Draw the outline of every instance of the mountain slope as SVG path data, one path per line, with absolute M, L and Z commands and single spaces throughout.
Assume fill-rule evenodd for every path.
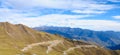
M 32 29 L 28 27 L 21 24 L 18 24 L 14 25 L 7 22 L 1 22 L 0 25 L 0 55 L 120 55 L 115 51 L 104 49 L 96 45 L 89 44 L 82 41 L 75 41 L 64 38 L 58 35 L 48 34 L 50 33 L 43 32 L 39 31 L 41 32 Z
M 112 46 L 120 44 L 120 32 L 106 31 L 95 31 L 84 29 L 76 28 L 62 27 L 55 27 L 46 26 L 42 27 L 38 27 L 34 28 L 34 29 L 47 32 L 53 34 L 58 34 L 63 36 L 67 38 L 80 40 L 84 40 L 85 41 L 94 43 L 102 46 L 107 46 L 105 47 L 110 46 Z

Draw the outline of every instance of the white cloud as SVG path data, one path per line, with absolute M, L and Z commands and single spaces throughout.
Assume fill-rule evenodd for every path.
M 100 14 L 105 13 L 105 11 L 101 11 L 95 10 L 97 11 L 93 10 L 95 11 L 91 10 L 74 10 L 71 12 L 77 13 L 90 14 Z
M 113 16 L 113 18 L 118 19 L 120 19 L 120 15 L 118 16 Z
M 35 11 L 38 15 L 41 11 L 42 13 L 42 10 L 47 9 L 58 9 L 69 10 L 75 13 L 90 14 L 99 14 L 106 13 L 107 10 L 110 10 L 115 8 L 118 6 L 105 4 L 99 4 L 101 3 L 91 0 L 0 0 L 1 2 L 1 6 L 4 8 L 10 8 L 24 12 L 31 12 L 35 13 Z
M 103 12 L 107 10 L 109 10 L 115 8 L 115 6 L 113 5 L 102 4 L 98 4 L 97 2 L 90 0 L 3 0 L 3 5 L 5 6 L 12 7 L 16 9 L 28 10 L 35 9 L 35 10 L 40 9 L 47 8 L 58 9 L 73 10 L 77 10 L 84 11 L 82 10 L 87 9 L 87 12 L 86 13 L 88 13 L 88 11 L 92 11 L 92 13 L 95 13 L 93 12 L 98 13 L 98 11 L 103 11 Z M 83 12 L 85 13 L 85 11 Z
M 72 20 L 70 21 L 74 26 L 72 27 L 80 27 L 81 28 L 94 30 L 101 31 L 101 30 L 104 31 L 109 30 L 120 31 L 119 27 L 120 29 L 120 23 L 118 22 L 105 20 Z M 71 24 L 71 26 L 72 26 L 72 25 Z
M 114 9 L 117 6 L 112 5 L 100 4 L 94 1 L 89 0 L 0 0 L 1 1 L 2 1 L 2 5 L 0 9 L 0 21 L 8 21 L 12 23 L 21 23 L 31 27 L 46 25 L 51 26 L 61 26 L 74 27 L 78 27 L 86 29 L 99 30 L 111 30 L 120 31 L 120 24 L 119 22 L 104 20 L 80 20 L 80 18 L 84 18 L 92 16 L 90 15 L 93 14 L 100 14 L 104 13 L 108 10 Z M 62 10 L 61 14 L 57 13 L 51 14 L 47 14 L 47 15 L 42 13 L 43 8 L 44 9 L 48 9 L 46 8 L 51 9 L 60 9 L 74 12 L 75 13 L 81 13 L 86 15 L 74 15 L 66 14 L 62 14 L 62 12 L 65 12 L 63 11 Z M 33 17 L 28 17 L 30 16 L 35 16 Z M 41 15 L 38 14 L 43 14 Z
M 15 18 L 7 18 L 7 21 L 10 21 L 12 23 L 17 23 L 15 22 L 20 23 L 22 23 L 28 26 L 33 27 L 41 25 L 55 25 L 59 23 L 61 26 L 61 23 L 65 24 L 63 23 L 66 22 L 66 21 L 75 19 L 80 18 L 88 17 L 90 15 L 73 15 L 59 14 L 48 14 L 50 15 L 46 15 L 35 17 L 17 17 L 17 19 Z M 11 19 L 12 19 L 12 20 L 11 21 Z
M 75 28 L 76 27 L 86 29 L 88 29 L 100 31 L 102 30 L 103 31 L 109 30 L 120 31 L 119 27 L 120 29 L 120 23 L 118 22 L 106 20 L 81 20 L 76 18 L 80 18 L 87 17 L 87 14 L 86 16 L 78 15 L 69 15 L 55 14 L 51 14 L 49 15 L 45 15 L 37 17 L 22 17 L 15 19 L 15 18 L 11 20 L 12 19 L 8 19 L 8 21 L 10 21 L 12 23 L 17 23 L 15 22 L 20 23 L 21 23 L 31 27 L 42 26 L 46 25 L 49 26 L 59 26 L 70 27 Z

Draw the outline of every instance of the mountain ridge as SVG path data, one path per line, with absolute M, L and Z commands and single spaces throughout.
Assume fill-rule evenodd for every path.
M 21 25 L 15 25 L 8 23 L 0 23 L 0 45 L 1 43 L 0 48 L 0 55 L 90 55 L 88 54 L 93 55 L 115 55 L 115 54 L 119 55 L 119 50 L 118 52 L 116 51 L 109 50 L 102 48 L 99 46 L 83 42 L 82 41 L 72 40 L 65 38 L 59 35 L 51 34 L 45 32 L 39 31 L 34 30 L 26 26 L 19 24 Z M 97 54 L 100 53 L 102 54 Z
M 33 28 L 33 29 L 47 32 L 53 34 L 58 34 L 70 39 L 74 39 L 87 41 L 88 42 L 97 43 L 99 45 L 109 47 L 107 46 L 112 46 L 120 44 L 120 32 L 108 31 L 94 31 L 86 29 L 77 28 L 63 27 L 56 27 L 48 26 L 44 26 L 42 27 L 37 27 Z

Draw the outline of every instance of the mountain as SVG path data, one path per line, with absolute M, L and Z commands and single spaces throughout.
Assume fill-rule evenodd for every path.
M 39 31 L 34 30 L 24 25 L 20 24 L 11 24 L 7 22 L 0 22 L 0 55 L 119 55 L 119 50 L 117 51 L 108 50 L 96 45 L 90 44 L 83 41 L 73 40 L 68 39 L 56 34 L 50 34 L 45 32 Z
M 67 38 L 72 39 L 81 40 L 85 41 L 89 43 L 91 42 L 98 45 L 106 47 L 111 46 L 119 45 L 120 43 L 120 32 L 108 31 L 95 31 L 84 29 L 77 28 L 63 27 L 56 27 L 48 26 L 44 26 L 42 27 L 38 27 L 34 28 L 34 29 L 47 32 L 53 34 L 58 34 Z

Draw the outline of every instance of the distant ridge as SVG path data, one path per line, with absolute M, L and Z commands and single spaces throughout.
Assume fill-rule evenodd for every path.
M 91 42 L 97 44 L 101 46 L 106 46 L 104 47 L 112 46 L 120 44 L 120 32 L 108 31 L 96 31 L 85 29 L 77 28 L 63 27 L 59 27 L 47 26 L 43 26 L 41 27 L 37 27 L 33 28 L 33 29 L 47 32 L 53 34 L 58 34 L 65 37 L 70 39 L 83 40 L 89 42 Z

